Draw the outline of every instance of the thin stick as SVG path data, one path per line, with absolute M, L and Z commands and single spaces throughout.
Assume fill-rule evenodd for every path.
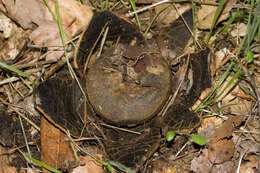
M 5 79 L 1 81 L 0 82 L 0 86 L 8 83 L 17 81 L 20 79 L 17 77 L 11 77 L 6 79 Z
M 127 14 L 126 13 L 126 17 L 131 17 L 135 15 L 137 13 L 139 13 L 147 10 L 156 6 L 166 3 L 172 3 L 176 2 L 174 3 L 181 2 L 190 2 L 190 0 L 162 0 L 164 1 L 160 1 L 151 5 L 147 6 L 143 8 Z M 219 5 L 216 3 L 202 3 L 198 1 L 195 1 L 195 3 L 207 5 L 215 6 Z
M 28 153 L 31 158 L 31 154 L 29 146 L 25 132 L 23 124 L 20 116 L 18 116 L 20 123 L 21 127 L 25 142 Z M 31 161 L 30 162 L 31 164 Z
M 160 5 L 164 3 L 171 2 L 171 0 L 162 0 L 164 1 L 160 1 L 151 5 L 147 6 L 143 8 L 130 13 L 126 14 L 126 17 L 131 17 L 138 13 L 145 11 L 156 6 Z
M 186 142 L 180 150 L 175 154 L 174 159 L 175 160 L 178 156 L 190 142 L 189 140 L 188 142 Z
M 107 22 L 102 29 L 99 35 L 91 49 L 84 65 L 83 74 L 85 74 L 90 60 L 92 54 L 96 46 L 96 45 L 100 39 L 102 34 L 103 33 L 105 29 L 108 24 Z
M 241 172 L 240 171 L 239 172 L 241 164 L 241 163 L 244 156 L 246 152 L 247 151 L 242 151 L 242 153 L 240 153 L 240 156 L 238 166 L 236 172 L 237 173 Z
M 116 129 L 122 131 L 131 133 L 141 135 L 141 133 L 139 132 L 134 131 L 125 129 L 123 128 L 121 128 L 110 125 L 102 123 L 101 124 L 101 125 L 111 128 Z
M 40 128 L 34 123 L 21 113 L 14 108 L 12 107 L 11 109 L 14 111 L 20 116 L 24 119 L 30 124 L 37 130 L 40 131 Z
M 100 50 L 97 55 L 97 57 L 100 57 L 104 46 L 105 40 L 106 40 L 109 29 L 108 25 L 105 30 L 103 38 L 102 38 Z

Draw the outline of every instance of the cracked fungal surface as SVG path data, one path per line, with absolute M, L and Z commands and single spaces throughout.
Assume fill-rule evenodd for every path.
M 119 51 L 114 47 L 107 50 L 105 54 L 101 57 L 92 65 L 87 74 L 86 81 L 86 90 L 91 104 L 97 113 L 110 122 L 122 125 L 131 125 L 143 122 L 159 112 L 167 99 L 169 94 L 171 83 L 171 73 L 167 63 L 163 59 L 148 53 L 134 58 L 130 58 L 123 55 L 123 51 Z M 131 49 L 131 47 L 127 47 L 127 49 Z

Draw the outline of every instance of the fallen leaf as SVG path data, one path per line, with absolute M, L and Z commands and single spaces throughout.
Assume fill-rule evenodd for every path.
M 244 158 L 239 170 L 239 172 L 244 173 L 256 173 L 258 169 L 258 163 L 259 157 L 256 155 L 250 155 Z
M 232 140 L 225 139 L 214 143 L 211 143 L 209 147 L 208 154 L 209 160 L 213 163 L 223 163 L 230 160 L 232 158 L 235 148 L 234 144 Z
M 158 21 L 163 24 L 168 25 L 174 21 L 183 13 L 191 8 L 191 5 L 189 4 L 183 5 L 185 4 L 176 4 L 176 8 L 173 6 L 171 5 L 170 7 L 169 4 L 163 4 L 155 7 L 155 10 L 157 13 L 168 6 L 169 6 L 169 7 L 160 14 L 157 20 Z M 175 10 L 178 9 L 178 11 Z M 158 0 L 156 1 L 159 2 Z
M 25 32 L 22 28 L 16 26 L 13 22 L 8 24 L 9 25 L 5 27 L 10 27 L 12 29 L 9 31 L 5 31 L 6 29 L 7 28 L 3 28 L 4 26 L 3 27 L 4 22 L 0 19 L 0 28 L 1 26 L 1 22 L 2 24 L 2 29 L 1 27 L 0 30 L 1 31 L 5 32 L 4 33 L 3 37 L 0 42 L 0 50 L 1 48 L 0 56 L 0 60 L 9 64 L 13 64 L 13 63 L 23 48 L 26 43 L 29 39 L 28 38 L 29 32 Z M 2 42 L 2 46 L 1 44 Z
M 4 15 L 0 13 L 0 25 L 1 37 L 3 34 L 3 38 L 6 39 L 10 37 L 13 25 L 12 24 L 11 20 L 7 17 Z
M 211 172 L 209 173 L 233 173 L 234 171 L 234 165 L 233 161 L 228 161 L 222 164 L 218 164 L 214 165 Z
M 66 141 L 67 138 L 65 134 L 63 134 L 60 130 L 56 128 L 51 124 L 44 118 L 42 118 L 41 121 L 41 161 L 52 167 L 56 169 L 60 169 L 64 170 L 70 169 L 74 166 L 75 162 L 74 154 L 72 149 L 68 141 Z M 47 173 L 48 171 L 44 169 L 43 172 Z
M 232 29 L 231 34 L 233 37 L 241 37 L 246 36 L 248 32 L 247 31 L 247 25 L 243 23 L 238 23 L 240 24 L 234 25 L 236 26 Z
M 201 5 L 201 9 L 199 10 L 197 15 L 198 17 L 198 25 L 200 29 L 210 29 L 211 26 L 214 18 L 214 16 L 216 12 L 217 8 L 216 6 L 208 5 Z M 225 6 L 222 12 L 217 21 L 217 24 L 226 19 L 229 17 L 229 13 L 233 6 L 237 1 L 238 0 L 225 0 Z
M 14 167 L 9 166 L 9 164 L 8 155 L 2 154 L 0 156 L 0 173 L 17 173 L 16 168 Z M 7 150 L 0 145 L 0 153 L 7 153 Z
M 210 172 L 212 165 L 213 165 L 208 158 L 208 151 L 207 149 L 203 149 L 202 152 L 199 157 L 195 157 L 191 162 L 191 170 L 197 173 L 206 173 Z
M 98 173 L 103 173 L 104 171 L 101 165 L 97 163 L 94 159 L 89 156 L 84 156 L 86 157 L 81 157 L 80 160 L 80 166 L 77 167 L 73 169 L 72 173 L 95 173 L 93 172 Z M 97 159 L 102 159 L 102 156 L 100 155 L 96 155 L 93 157 L 99 158 Z
M 204 127 L 203 128 L 203 129 L 198 130 L 198 134 L 202 136 L 206 139 L 206 143 L 209 143 L 210 139 L 210 136 L 214 133 L 216 128 L 214 124 L 209 124 L 208 126 Z
M 228 138 L 232 136 L 232 132 L 234 127 L 237 126 L 239 126 L 242 122 L 242 116 L 231 116 L 228 120 L 223 123 L 221 127 L 217 128 L 213 135 L 211 137 L 211 143 L 214 143 L 226 138 Z
M 234 153 L 235 147 L 233 142 L 231 138 L 232 136 L 233 128 L 240 125 L 242 122 L 242 116 L 232 116 L 226 121 L 218 128 L 216 130 L 210 138 L 210 141 L 208 153 L 209 160 L 213 163 L 223 163 L 230 160 L 232 157 Z
M 44 3 L 40 0 L 21 0 L 17 1 L 11 0 L 2 0 L 5 6 L 9 15 L 18 23 L 25 29 L 36 29 L 31 33 L 30 39 L 39 47 L 48 47 L 48 50 L 55 50 L 61 48 L 62 46 L 59 30 L 57 23 L 53 18 L 50 12 Z M 81 31 L 88 25 L 91 20 L 93 13 L 91 9 L 85 5 L 81 5 L 78 1 L 72 0 L 58 0 L 60 14 L 62 23 L 64 30 L 68 35 L 71 38 Z M 51 52 L 47 55 L 46 60 L 58 60 L 63 55 L 63 51 L 58 52 L 60 53 Z M 55 5 L 55 0 L 49 0 L 48 3 L 52 11 L 56 14 Z
M 208 149 L 203 149 L 202 152 L 202 154 L 198 157 L 193 158 L 192 162 L 191 160 L 191 170 L 197 173 L 232 173 L 234 168 L 234 164 L 232 161 L 228 161 L 221 164 L 214 164 L 210 162 L 208 154 Z
M 233 141 L 235 141 L 235 139 L 236 139 L 240 142 L 235 144 L 237 145 L 236 150 L 238 150 L 240 152 L 247 151 L 247 153 L 255 153 L 259 151 L 259 147 L 260 147 L 259 143 L 254 142 L 251 138 L 249 139 L 248 139 L 245 137 L 237 136 L 233 135 L 234 137 L 233 136 L 234 140 Z M 240 140 L 237 139 L 240 138 L 242 139 Z
M 237 93 L 244 93 L 239 86 L 238 83 L 249 90 L 250 90 L 250 88 L 247 84 L 240 81 L 235 80 L 222 94 L 221 96 L 217 98 L 216 102 L 222 102 L 222 107 L 228 106 L 225 109 L 225 111 L 232 112 L 233 114 L 244 115 L 249 114 L 250 111 L 252 106 L 252 101 L 248 101 L 247 99 L 243 99 L 237 96 Z M 219 95 L 231 79 L 233 77 L 228 77 L 223 84 L 222 87 L 219 88 L 217 92 L 217 95 Z
M 14 20 L 18 23 L 25 29 L 33 29 L 33 27 L 41 21 L 44 20 L 44 14 L 46 10 L 44 9 L 46 8 L 43 2 L 44 1 L 36 0 L 2 0 L 2 2 L 6 8 L 8 15 Z
M 252 134 L 251 134 L 258 143 L 259 143 L 259 139 L 260 141 L 259 137 L 260 125 L 259 121 L 256 121 L 252 118 L 253 119 L 249 120 L 247 126 L 250 132 L 251 130 Z
M 15 132 L 15 124 L 11 116 L 9 115 L 4 111 L 0 109 L 0 142 L 1 146 L 10 147 L 14 145 L 14 135 L 13 135 Z M 1 154 L 0 156 L 1 158 Z
M 223 122 L 223 119 L 218 117 L 213 116 L 211 117 L 207 117 L 203 119 L 200 126 L 198 130 L 199 133 L 203 130 L 212 125 L 215 127 L 219 127 Z M 211 136 L 210 134 L 209 138 Z

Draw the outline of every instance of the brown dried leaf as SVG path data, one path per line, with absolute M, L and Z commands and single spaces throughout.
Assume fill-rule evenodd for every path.
M 238 82 L 237 80 L 231 84 L 224 92 L 216 101 L 217 102 L 221 101 L 223 107 L 228 105 L 232 105 L 225 108 L 225 111 L 228 111 L 239 115 L 248 114 L 250 111 L 252 106 L 252 102 L 247 100 L 248 98 L 243 99 L 236 94 L 241 93 L 245 94 L 240 88 L 237 84 Z M 219 94 L 228 83 L 231 79 L 233 77 L 228 77 L 226 81 L 223 83 L 222 88 L 221 88 L 217 91 L 217 95 Z M 250 91 L 250 87 L 246 84 L 242 83 L 244 82 L 240 82 L 241 85 L 243 85 L 243 87 L 248 88 Z
M 88 25 L 92 17 L 93 13 L 90 9 L 86 6 L 81 5 L 79 2 L 72 0 L 67 0 L 63 1 L 59 0 L 59 8 L 61 15 L 61 20 L 63 24 L 64 29 L 71 38 L 73 36 Z M 39 27 L 32 33 L 31 38 L 37 45 L 44 46 L 60 46 L 62 45 L 59 37 L 59 29 L 57 25 L 56 21 L 53 20 L 51 14 L 47 10 L 45 13 L 45 18 L 47 18 L 42 21 L 38 22 Z M 53 0 L 49 1 L 49 5 L 50 5 L 52 10 L 55 11 L 55 2 L 56 1 Z M 48 32 L 47 38 L 45 35 Z M 43 35 L 42 32 L 46 32 Z
M 195 157 L 191 162 L 191 170 L 197 173 L 206 173 L 210 172 L 211 168 L 213 164 L 209 161 L 208 156 L 208 150 L 203 148 L 202 153 L 199 157 Z
M 246 157 L 245 157 L 243 162 L 242 163 L 240 167 L 239 172 L 244 173 L 256 173 L 258 169 L 258 163 L 259 157 L 256 155 L 250 155 Z
M 225 122 L 224 122 L 222 126 L 216 129 L 216 130 L 212 136 L 211 137 L 211 143 L 214 143 L 219 141 L 225 138 L 227 138 L 231 136 L 232 135 L 233 127 L 232 123 L 231 121 L 227 121 Z
M 17 173 L 16 168 L 14 167 L 9 166 L 9 164 L 8 155 L 1 154 L 0 157 L 0 173 Z M 7 150 L 0 145 L 0 153 L 7 153 Z
M 0 37 L 2 39 L 6 39 L 10 37 L 13 26 L 13 25 L 10 19 L 4 15 L 0 13 L 0 32 L 1 30 Z
M 47 47 L 53 50 L 61 47 L 62 45 L 60 37 L 58 25 L 45 5 L 42 0 L 21 0 L 17 1 L 11 0 L 4 0 L 3 2 L 6 7 L 8 14 L 15 20 L 25 29 L 32 29 L 38 26 L 37 30 L 34 30 L 30 38 L 37 46 L 42 47 Z M 82 5 L 77 1 L 73 0 L 58 0 L 61 19 L 64 29 L 68 35 L 71 38 L 88 25 L 91 20 L 93 13 L 89 7 Z M 52 54 L 48 54 L 46 59 L 48 60 L 52 59 L 57 60 L 64 54 L 61 52 Z M 48 2 L 53 12 L 55 12 L 55 0 L 49 0 Z
M 23 48 L 26 43 L 27 40 L 29 40 L 28 37 L 29 33 L 24 31 L 24 30 L 19 27 L 18 27 L 12 22 L 10 23 L 9 24 L 7 19 L 0 16 L 1 20 L 0 18 L 0 31 L 3 31 L 3 34 L 0 35 L 0 40 L 1 38 L 0 45 L 0 50 L 1 48 L 0 55 L 0 60 L 6 62 L 10 63 L 14 62 L 16 58 L 19 54 Z M 3 24 L 6 23 L 6 25 Z
M 200 130 L 201 131 L 212 125 L 215 127 L 219 127 L 223 122 L 223 119 L 218 117 L 208 117 L 203 119 L 199 128 L 198 131 L 200 134 Z
M 247 151 L 247 153 L 255 153 L 259 151 L 259 147 L 260 147 L 259 143 L 257 143 L 251 139 L 249 139 L 245 137 L 237 136 L 233 135 L 234 137 L 233 142 L 237 145 L 236 150 L 239 150 L 237 151 L 242 152 Z M 240 143 L 235 143 L 237 141 Z
M 4 4 L 9 15 L 11 17 L 25 29 L 31 29 L 37 24 L 43 20 L 44 20 L 44 14 L 46 10 L 43 1 L 37 0 L 2 0 L 3 4 Z
M 68 141 L 66 141 L 67 137 L 60 130 L 56 128 L 51 124 L 44 118 L 42 118 L 41 121 L 41 145 L 42 149 L 41 156 L 41 160 L 48 165 L 56 169 L 70 169 L 73 163 L 74 165 L 75 161 L 75 160 L 73 152 L 71 147 Z M 46 170 L 44 170 L 45 173 L 49 172 Z
M 80 158 L 81 162 L 80 160 L 81 163 L 80 166 L 79 166 L 74 169 L 73 169 L 72 173 L 94 173 L 92 172 L 99 173 L 103 173 L 104 171 L 101 165 L 97 163 L 94 159 L 89 156 L 84 156 L 86 157 L 82 157 Z M 98 159 L 102 159 L 102 156 L 100 155 L 96 155 L 94 156 L 98 158 Z
M 244 23 L 240 23 L 234 26 L 236 27 L 232 29 L 234 30 L 231 31 L 231 35 L 234 37 L 241 37 L 246 36 L 248 32 L 247 31 L 247 25 Z
M 213 135 L 211 137 L 211 143 L 214 143 L 226 138 L 228 138 L 232 136 L 232 132 L 234 127 L 240 125 L 242 121 L 242 116 L 231 116 L 228 120 L 223 123 L 221 127 L 217 128 Z
M 191 5 L 189 4 L 183 5 L 185 4 L 177 4 L 176 3 L 176 8 L 174 6 L 170 6 L 168 5 L 170 4 L 161 4 L 163 5 L 159 5 L 155 7 L 155 11 L 158 12 L 164 8 L 166 7 L 169 6 L 168 8 L 162 12 L 159 16 L 157 20 L 158 21 L 166 25 L 168 25 L 177 19 L 180 15 L 181 14 L 190 9 L 191 7 Z M 177 7 L 178 11 L 176 11 L 176 9 Z
M 223 163 L 230 160 L 232 157 L 233 156 L 235 147 L 233 141 L 231 140 L 223 139 L 225 140 L 221 140 L 215 143 L 211 143 L 209 147 L 208 154 L 209 160 L 213 163 Z
M 252 119 L 249 121 L 248 122 L 247 126 L 250 132 L 251 130 L 252 134 L 251 135 L 253 136 L 255 140 L 259 143 L 259 139 L 260 141 L 259 137 L 260 125 L 259 121 L 254 121 L 256 120 Z
M 218 164 L 214 165 L 214 167 L 212 169 L 211 173 L 233 173 L 234 171 L 234 162 L 232 161 L 228 161 L 222 164 Z
M 228 161 L 222 164 L 214 164 L 210 162 L 208 154 L 208 150 L 207 149 L 203 149 L 205 150 L 202 150 L 202 153 L 199 157 L 195 157 L 191 162 L 191 170 L 197 173 L 210 173 L 208 172 L 215 173 L 231 173 L 233 172 L 234 164 L 232 161 Z
M 201 9 L 198 12 L 198 25 L 200 29 L 210 29 L 212 23 L 214 18 L 214 16 L 216 12 L 217 8 L 216 6 L 206 5 L 201 5 Z M 224 9 L 219 18 L 217 22 L 217 24 L 226 19 L 229 15 L 230 10 L 231 10 L 233 5 L 238 1 L 236 0 L 226 0 Z
M 240 125 L 242 121 L 242 116 L 233 116 L 223 123 L 221 127 L 217 128 L 216 130 L 213 134 L 210 139 L 209 149 L 208 153 L 209 159 L 212 163 L 223 163 L 231 159 L 233 155 L 235 148 L 233 141 L 229 138 L 232 136 L 233 128 Z

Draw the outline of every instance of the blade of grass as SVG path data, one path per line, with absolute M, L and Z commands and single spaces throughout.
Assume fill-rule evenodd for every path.
M 47 0 L 43 0 L 45 4 L 52 16 L 55 21 L 57 22 L 57 17 L 53 11 L 52 10 Z M 70 43 L 75 47 L 76 46 L 73 41 L 73 39 L 72 39 L 68 36 L 66 32 L 64 32 L 65 35 L 68 40 L 68 43 L 66 44 Z
M 0 67 L 7 69 L 14 72 L 20 76 L 24 77 L 29 78 L 29 75 L 11 66 L 1 61 L 0 62 Z
M 23 154 L 26 158 L 30 160 L 41 167 L 44 168 L 49 171 L 55 173 L 63 173 L 61 171 L 57 170 L 54 168 L 53 168 L 46 164 L 30 156 L 29 154 L 23 153 Z
M 226 89 L 230 87 L 234 82 L 237 78 L 238 79 L 242 72 L 241 68 L 240 70 L 239 68 L 238 70 L 235 74 L 230 80 L 224 88 L 219 94 L 220 95 L 218 95 L 214 98 L 217 99 L 224 93 Z
M 217 40 L 218 40 L 221 35 L 226 32 L 227 32 L 230 27 L 230 26 L 235 20 L 236 19 L 240 16 L 240 11 L 236 11 L 238 12 L 235 12 L 231 14 L 231 18 L 229 18 L 229 19 L 225 25 L 216 36 L 216 37 L 212 43 L 212 46 L 216 41 Z
M 94 0 L 90 0 L 91 5 L 98 11 L 98 9 L 97 5 Z
M 247 53 L 251 48 L 251 44 L 256 34 L 257 30 L 259 30 L 260 26 L 260 4 L 259 0 L 257 2 L 255 10 L 254 9 L 254 4 L 255 6 L 254 0 L 252 0 L 251 3 L 251 7 L 249 12 L 247 28 L 247 34 L 243 39 L 242 43 L 238 50 L 236 55 L 238 56 L 242 50 L 246 50 L 244 52 L 246 55 Z M 255 11 L 255 13 L 253 16 L 253 12 Z
M 85 99 L 87 99 L 86 95 L 76 75 L 69 61 L 69 58 L 67 52 L 67 45 L 65 41 L 66 33 L 64 32 L 60 16 L 58 1 L 56 0 L 55 3 L 55 8 L 57 16 L 57 25 L 58 23 L 61 38 L 64 49 L 64 53 L 66 60 L 67 65 L 70 73 L 72 77 L 73 78 L 75 79 Z
M 219 3 L 218 7 L 215 13 L 211 26 L 210 31 L 208 35 L 206 40 L 206 44 L 208 44 L 209 41 L 213 30 L 221 13 L 223 11 L 224 3 L 225 5 L 225 0 L 220 0 Z
M 58 2 L 59 1 L 55 0 L 55 7 L 57 18 L 56 17 L 57 21 L 57 22 L 59 29 L 61 38 L 64 49 L 65 59 L 66 57 L 66 62 L 67 64 L 72 77 L 74 78 L 74 76 L 72 72 L 73 69 L 72 68 L 69 62 L 69 60 L 67 54 L 67 45 L 65 41 L 65 36 L 66 38 L 65 34 L 61 20 L 59 8 Z
M 204 108 L 208 105 L 213 102 L 213 99 L 216 92 L 220 87 L 226 79 L 230 73 L 230 72 L 232 68 L 235 64 L 233 61 L 231 63 L 225 72 L 220 79 L 216 84 L 210 93 L 203 102 L 203 103 L 200 104 L 195 110 L 195 112 L 199 112 L 200 109 Z
M 28 87 L 32 92 L 33 88 L 29 83 L 28 85 L 28 81 L 27 83 L 21 76 L 20 78 L 27 88 Z
M 168 7 L 172 5 L 169 5 L 159 10 L 155 15 L 152 20 L 147 27 L 144 34 L 145 35 L 148 33 L 151 27 L 154 22 L 162 12 L 168 8 L 170 8 Z
M 47 0 L 43 0 L 45 4 L 48 9 L 48 10 L 51 14 L 54 20 L 57 21 L 56 15 L 55 14 L 52 10 Z
M 137 24 L 139 28 L 140 29 L 141 29 L 141 25 L 138 14 L 136 13 L 135 13 L 135 17 Z M 132 6 L 133 11 L 136 12 L 136 8 L 135 1 L 134 0 L 130 0 L 131 8 Z
M 108 162 L 107 160 L 107 163 L 121 170 L 122 171 L 126 171 L 128 173 L 135 173 L 137 172 L 130 169 L 119 163 L 109 160 Z
M 101 5 L 102 3 L 101 10 L 102 11 L 103 11 L 108 9 L 109 1 L 110 0 L 106 0 L 104 1 L 106 2 L 102 1 Z M 104 5 L 103 6 L 103 4 L 104 4 Z
M 247 46 L 246 50 L 249 50 L 251 46 L 251 44 L 256 34 L 258 27 L 259 29 L 260 21 L 260 3 L 258 3 L 255 9 L 255 14 L 253 15 L 252 23 L 251 20 L 249 20 L 248 25 L 248 33 Z M 252 12 L 250 11 L 249 19 L 250 19 L 252 18 Z M 252 6 L 254 6 L 254 3 L 252 3 Z
M 81 4 L 86 5 L 85 0 L 80 0 Z

